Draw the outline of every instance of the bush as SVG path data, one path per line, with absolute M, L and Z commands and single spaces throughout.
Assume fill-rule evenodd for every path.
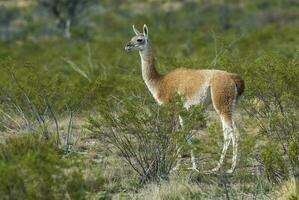
M 37 138 L 37 134 L 27 136 L 23 136 L 18 138 L 9 138 L 4 144 L 0 144 L 0 193 L 1 199 L 64 199 L 68 198 L 75 199 L 85 199 L 87 188 L 81 172 L 73 169 L 74 165 L 70 159 L 63 159 L 53 143 L 42 140 Z
M 104 142 L 112 145 L 118 149 L 122 157 L 124 158 L 140 177 L 140 183 L 145 183 L 153 181 L 158 181 L 167 179 L 170 172 L 176 164 L 178 156 L 185 143 L 185 137 L 191 130 L 201 128 L 205 125 L 205 118 L 201 107 L 193 107 L 187 112 L 183 107 L 179 99 L 174 100 L 173 103 L 159 107 L 156 103 L 152 103 L 141 99 L 132 98 L 119 102 L 108 103 L 102 107 L 100 116 L 96 117 L 91 117 L 89 121 L 90 125 L 89 129 L 93 132 L 100 134 L 100 139 Z M 180 128 L 179 115 L 184 119 L 184 127 Z
M 259 133 L 265 138 L 265 143 L 261 148 L 261 162 L 268 178 L 277 181 L 282 179 L 286 179 L 288 175 L 292 176 L 294 175 L 296 166 L 298 166 L 298 157 L 299 146 L 298 142 L 299 138 L 298 132 L 299 128 L 298 117 L 298 92 L 298 82 L 295 77 L 298 77 L 299 73 L 298 68 L 298 59 L 294 58 L 292 61 L 288 61 L 283 57 L 277 54 L 273 54 L 261 58 L 256 61 L 259 67 L 255 67 L 247 71 L 251 81 L 248 81 L 249 91 L 246 102 L 246 106 L 244 107 L 249 115 L 253 117 L 254 125 L 259 127 Z

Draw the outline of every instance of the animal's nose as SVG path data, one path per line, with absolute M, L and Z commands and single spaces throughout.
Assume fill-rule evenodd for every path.
M 131 47 L 132 46 L 129 42 L 125 47 L 125 51 L 126 49 L 128 51 Z

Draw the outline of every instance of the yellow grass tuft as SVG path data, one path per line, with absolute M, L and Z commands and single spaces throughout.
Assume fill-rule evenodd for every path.
M 285 182 L 279 185 L 276 190 L 271 196 L 270 199 L 281 200 L 299 200 L 299 188 L 298 181 L 294 180 L 296 179 L 292 179 L 290 180 Z
M 151 184 L 139 192 L 137 199 L 150 200 L 174 199 L 188 199 L 197 194 L 198 194 L 202 193 L 201 188 L 194 184 L 189 183 L 187 180 L 181 180 L 175 179 L 177 180 L 171 180 L 168 182 L 163 182 L 159 185 L 155 184 Z

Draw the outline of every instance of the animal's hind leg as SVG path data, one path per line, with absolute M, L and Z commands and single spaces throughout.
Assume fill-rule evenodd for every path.
M 235 170 L 237 161 L 238 148 L 239 134 L 238 130 L 237 129 L 234 124 L 233 122 L 233 135 L 232 139 L 233 149 L 232 166 L 230 171 L 228 171 L 232 173 Z
M 224 143 L 220 159 L 217 165 L 212 171 L 216 171 L 220 169 L 221 165 L 222 165 L 228 148 L 230 143 L 234 136 L 232 116 L 233 112 L 233 107 L 235 102 L 236 92 L 236 88 L 235 84 L 232 80 L 227 78 L 226 76 L 220 76 L 215 78 L 214 78 L 211 83 L 211 97 L 214 108 L 220 117 L 222 123 L 224 138 Z M 233 146 L 236 142 L 234 138 L 233 142 Z
M 233 129 L 230 122 L 225 121 L 223 117 L 221 117 L 223 129 L 224 141 L 222 152 L 219 160 L 217 166 L 211 171 L 218 171 L 222 165 L 228 148 L 232 139 L 233 139 Z
M 227 172 L 229 173 L 233 173 L 236 167 L 238 151 L 239 134 L 238 129 L 237 129 L 233 120 L 232 118 L 232 124 L 233 132 L 232 139 L 233 151 L 232 164 L 231 169 Z M 235 88 L 235 95 L 233 100 L 232 111 L 232 115 L 234 110 L 234 109 L 236 105 L 237 97 L 237 88 Z

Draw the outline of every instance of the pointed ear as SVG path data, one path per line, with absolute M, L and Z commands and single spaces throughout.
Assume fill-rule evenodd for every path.
M 143 28 L 143 32 L 146 37 L 148 37 L 148 28 L 146 24 L 144 24 Z
M 132 25 L 133 30 L 136 35 L 139 35 L 141 33 L 134 27 L 136 26 Z

